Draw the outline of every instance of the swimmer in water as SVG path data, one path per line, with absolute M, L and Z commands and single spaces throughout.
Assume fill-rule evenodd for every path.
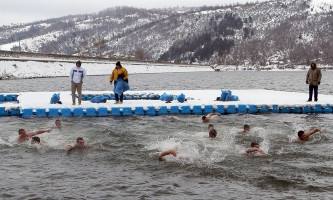
M 61 128 L 61 122 L 58 118 L 56 121 L 55 119 L 55 124 L 57 128 Z
M 204 122 L 208 122 L 210 120 L 212 116 L 216 115 L 221 116 L 220 113 L 210 113 L 210 114 L 203 116 L 202 117 L 202 121 Z
M 213 124 L 209 124 L 208 127 L 208 132 L 212 129 L 214 129 L 214 125 Z
M 259 152 L 261 154 L 265 154 L 263 150 L 261 149 L 260 148 L 258 143 L 254 142 L 252 142 L 251 145 L 251 147 L 246 150 L 247 155 L 248 154 L 254 152 Z
M 171 154 L 175 157 L 177 157 L 177 152 L 173 150 L 170 150 L 163 152 L 160 154 L 158 156 L 159 161 L 164 161 L 163 157 L 167 155 L 170 155 Z
M 247 124 L 246 123 L 243 127 L 243 130 L 239 133 L 245 134 L 249 132 L 250 130 L 250 126 Z
M 311 135 L 317 132 L 323 133 L 325 132 L 319 129 L 320 128 L 317 128 L 313 129 L 305 133 L 305 132 L 301 130 L 299 131 L 298 132 L 298 140 L 301 141 L 307 141 L 309 139 L 310 135 Z
M 74 146 L 68 145 L 66 147 L 67 150 L 70 151 L 74 149 L 79 149 L 88 148 L 92 148 L 92 146 L 85 144 L 84 139 L 82 137 L 78 137 L 80 138 L 77 138 L 76 143 Z
M 17 139 L 18 142 L 24 142 L 28 140 L 32 137 L 36 135 L 41 134 L 43 133 L 53 131 L 50 129 L 44 129 L 32 132 L 26 133 L 25 129 L 19 129 L 18 134 L 19 132 L 19 137 Z
M 31 143 L 32 144 L 37 144 L 43 147 L 45 146 L 41 141 L 39 137 L 35 136 L 33 138 L 32 136 Z
M 216 138 L 217 132 L 214 128 L 212 129 L 210 129 L 209 132 L 209 138 Z

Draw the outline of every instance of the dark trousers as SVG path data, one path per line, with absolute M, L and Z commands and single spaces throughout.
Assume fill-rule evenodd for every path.
M 116 101 L 119 101 L 119 95 L 115 93 L 115 97 Z M 123 92 L 120 96 L 120 101 L 123 102 Z M 128 83 L 128 79 L 124 80 L 124 81 Z M 115 81 L 114 85 L 116 85 L 117 81 Z
M 317 101 L 318 99 L 318 86 L 310 85 L 309 86 L 309 99 L 311 102 L 312 99 L 312 95 L 314 90 L 314 100 Z
M 119 95 L 115 93 L 115 97 L 116 101 L 119 101 Z M 120 100 L 122 103 L 123 99 L 123 92 L 120 96 Z

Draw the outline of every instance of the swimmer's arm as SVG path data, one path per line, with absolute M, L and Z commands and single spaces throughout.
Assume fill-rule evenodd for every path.
M 43 133 L 53 131 L 50 129 L 41 129 L 43 130 L 34 131 L 36 132 L 31 132 L 27 134 L 30 138 L 31 137 L 35 135 L 42 134 Z
M 66 146 L 66 150 L 70 151 L 71 150 L 75 147 L 72 147 L 74 146 L 68 145 Z
M 211 113 L 207 115 L 206 118 L 202 121 L 204 122 L 208 122 L 214 114 L 215 115 L 221 116 L 220 115 L 220 113 Z
M 259 148 L 258 151 L 259 153 L 264 154 L 265 154 L 263 150 Z
M 177 153 L 173 150 L 169 150 L 164 152 L 161 153 L 161 155 L 160 153 L 158 157 L 160 161 L 163 161 L 163 157 L 167 155 L 170 155 L 171 154 L 176 157 L 177 155 Z
M 320 128 L 316 128 L 312 130 L 307 132 L 306 134 L 305 132 L 305 136 L 308 137 L 313 134 L 317 132 L 323 133 L 325 132 L 319 129 Z
M 246 153 L 249 153 L 257 151 L 258 152 L 262 154 L 265 154 L 263 150 L 259 148 L 251 147 L 252 148 L 248 148 L 246 151 Z
M 207 118 L 210 119 L 213 115 L 217 115 L 220 116 L 220 113 L 211 113 L 207 115 Z
M 249 153 L 257 151 L 257 148 L 251 147 L 252 148 L 248 148 L 246 151 L 246 153 Z

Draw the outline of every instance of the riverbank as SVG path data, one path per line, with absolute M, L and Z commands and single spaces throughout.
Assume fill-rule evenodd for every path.
M 118 60 L 113 58 L 112 59 L 72 56 L 59 55 L 59 58 L 55 55 L 29 54 L 21 54 L 17 53 L 12 55 L 8 54 L 4 55 L 0 53 L 0 80 L 11 79 L 25 79 L 34 78 L 57 77 L 65 77 L 69 75 L 70 69 L 74 66 L 76 61 L 80 59 L 82 63 L 82 67 L 86 69 L 88 76 L 99 75 L 109 75 L 114 68 L 115 64 Z M 283 65 L 275 64 L 264 66 L 260 66 L 242 65 L 238 66 L 234 65 L 202 65 L 196 64 L 192 65 L 184 64 L 145 62 L 126 60 L 119 59 L 130 74 L 141 74 L 160 73 L 209 72 L 216 71 L 214 72 L 229 71 L 307 71 L 309 67 L 305 65 Z M 324 71 L 329 70 L 333 70 L 333 66 L 327 65 L 319 65 L 318 67 Z
M 47 63 L 45 60 L 39 61 L 2 60 L 0 63 L 0 79 L 12 79 L 31 78 L 54 77 L 69 76 L 69 72 L 71 68 L 75 65 L 76 60 L 69 61 L 67 60 L 49 60 Z M 125 67 L 130 74 L 147 73 L 159 73 L 182 72 L 214 71 L 211 67 L 207 66 L 181 65 L 162 64 L 158 64 L 138 62 L 129 62 L 125 61 L 127 62 L 122 62 L 123 67 Z M 86 71 L 88 76 L 95 75 L 110 75 L 115 66 L 116 61 L 112 62 L 110 61 L 82 61 L 82 66 Z

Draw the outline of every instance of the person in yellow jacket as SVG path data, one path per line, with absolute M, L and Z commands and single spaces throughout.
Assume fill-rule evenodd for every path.
M 110 76 L 110 84 L 112 85 L 113 80 L 115 86 L 118 79 L 118 78 L 122 78 L 124 81 L 128 83 L 128 74 L 127 70 L 123 67 L 122 66 L 120 62 L 118 61 L 115 68 Z M 120 96 L 120 98 L 119 99 L 119 95 L 115 93 L 115 96 L 116 100 L 115 104 L 123 103 L 123 92 Z

